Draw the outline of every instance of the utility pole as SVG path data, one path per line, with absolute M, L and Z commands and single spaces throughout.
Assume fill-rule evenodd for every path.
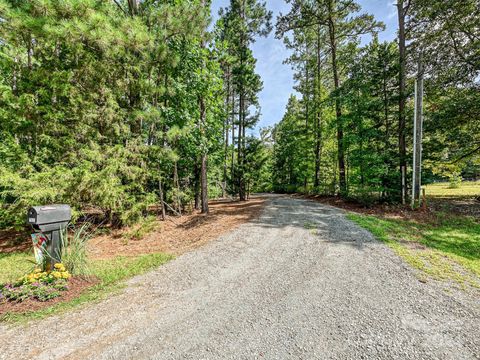
M 421 179 L 422 144 L 423 116 L 423 94 L 424 90 L 423 81 L 424 83 L 423 56 L 421 50 L 420 52 L 418 62 L 417 78 L 415 84 L 415 101 L 414 124 L 413 172 L 412 197 L 412 202 L 411 204 L 412 208 L 420 205 Z

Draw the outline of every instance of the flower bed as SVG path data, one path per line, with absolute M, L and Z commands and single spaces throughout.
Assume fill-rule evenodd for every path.
M 49 271 L 43 271 L 40 269 L 35 269 L 33 272 L 22 277 L 16 281 L 17 282 L 0 285 L 0 303 L 9 302 L 22 302 L 29 299 L 33 299 L 42 302 L 47 301 L 60 296 L 62 292 L 68 290 L 68 281 L 71 277 L 70 273 L 66 270 L 64 265 L 60 263 L 55 265 L 53 270 Z

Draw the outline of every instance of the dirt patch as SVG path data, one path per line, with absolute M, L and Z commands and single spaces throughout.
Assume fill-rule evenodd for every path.
M 480 196 L 479 198 L 464 196 L 466 197 L 436 197 L 429 199 L 429 207 L 434 210 L 452 213 L 460 215 L 468 216 L 472 216 L 480 220 Z
M 89 252 L 91 257 L 96 259 L 109 258 L 120 255 L 125 256 L 132 256 L 151 253 L 164 252 L 178 255 L 200 246 L 224 233 L 228 232 L 240 225 L 254 219 L 259 216 L 265 202 L 265 198 L 257 197 L 245 202 L 231 201 L 211 201 L 210 206 L 210 212 L 207 216 L 197 212 L 179 217 L 169 217 L 164 221 L 159 221 L 157 229 L 140 240 L 132 240 L 124 237 L 127 230 L 114 231 L 108 235 L 103 235 L 92 239 L 89 244 Z
M 0 230 L 0 253 L 22 252 L 29 250 L 33 247 L 32 246 L 29 234 L 25 229 L 25 231 L 7 230 Z
M 23 313 L 40 310 L 51 306 L 61 302 L 65 302 L 73 299 L 77 297 L 88 288 L 98 283 L 98 280 L 92 277 L 84 278 L 86 277 L 72 277 L 68 282 L 68 290 L 62 291 L 60 296 L 44 302 L 34 299 L 30 299 L 20 302 L 12 302 L 8 301 L 0 302 L 0 317 L 8 313 Z

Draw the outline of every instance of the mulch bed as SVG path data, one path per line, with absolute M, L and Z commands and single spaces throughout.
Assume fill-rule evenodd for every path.
M 6 301 L 0 302 L 0 317 L 8 313 L 25 313 L 33 311 L 37 311 L 51 306 L 61 302 L 65 302 L 73 299 L 77 297 L 87 289 L 92 286 L 98 283 L 98 279 L 91 277 L 72 277 L 68 282 L 68 290 L 62 291 L 60 296 L 44 302 L 34 299 L 30 299 L 20 302 L 16 302 Z
M 227 200 L 219 201 L 211 201 L 210 206 L 210 213 L 206 215 L 195 212 L 179 217 L 168 216 L 166 221 L 159 222 L 159 228 L 140 240 L 130 240 L 126 242 L 122 235 L 129 229 L 120 229 L 112 231 L 109 235 L 104 235 L 93 238 L 89 244 L 90 257 L 97 259 L 112 258 L 120 255 L 131 256 L 159 252 L 164 252 L 177 255 L 198 247 L 246 222 L 250 221 L 258 217 L 266 200 L 258 196 L 245 202 Z M 61 296 L 44 302 L 33 299 L 29 299 L 22 302 L 12 302 L 6 301 L 0 302 L 0 319 L 8 313 L 25 313 L 40 310 L 62 302 L 68 301 L 78 297 L 81 293 L 99 282 L 94 278 L 72 277 L 68 283 L 68 290 L 61 292 Z M 31 243 L 29 232 L 3 231 L 0 235 L 0 253 L 4 253 L 31 250 Z
M 413 220 L 419 222 L 430 223 L 436 221 L 437 217 L 430 207 L 423 209 L 412 210 L 409 205 L 402 205 L 378 204 L 371 207 L 367 207 L 357 202 L 350 200 L 346 200 L 339 197 L 332 196 L 310 195 L 292 195 L 292 196 L 305 198 L 325 204 L 344 209 L 350 211 L 367 215 L 373 215 L 390 218 L 397 218 L 405 220 Z
M 470 216 L 477 219 L 480 223 L 480 202 L 473 197 L 457 198 L 427 198 L 427 206 L 423 208 L 412 210 L 410 206 L 398 204 L 394 205 L 390 204 L 377 204 L 371 207 L 367 207 L 357 202 L 350 200 L 346 200 L 339 197 L 331 196 L 294 194 L 293 197 L 299 197 L 315 201 L 347 210 L 367 215 L 373 215 L 388 218 L 395 218 L 423 223 L 435 223 L 438 219 L 437 211 L 441 211 L 445 213 L 457 216 Z
M 165 252 L 178 255 L 202 245 L 246 222 L 253 220 L 259 215 L 265 202 L 264 198 L 256 196 L 249 200 L 243 202 L 226 199 L 209 202 L 211 212 L 207 215 L 201 214 L 197 211 L 185 214 L 180 217 L 168 215 L 165 221 L 159 221 L 158 228 L 140 240 L 125 240 L 123 236 L 129 229 L 125 228 L 119 229 L 114 229 L 107 235 L 98 236 L 92 239 L 89 244 L 89 251 L 91 256 L 96 259 L 112 258 L 118 256 L 134 256 L 158 252 Z M 13 252 L 30 251 L 32 246 L 29 229 L 22 231 L 0 231 L 0 254 Z
M 248 222 L 258 217 L 264 207 L 265 199 L 260 197 L 256 197 L 246 201 L 210 201 L 210 213 L 206 215 L 195 212 L 178 217 L 168 216 L 166 220 L 159 223 L 159 228 L 139 240 L 126 240 L 121 236 L 129 229 L 122 229 L 109 234 L 96 237 L 89 242 L 89 251 L 91 258 L 102 259 L 120 256 L 133 256 L 161 252 L 179 255 L 191 250 L 197 248 L 244 223 Z

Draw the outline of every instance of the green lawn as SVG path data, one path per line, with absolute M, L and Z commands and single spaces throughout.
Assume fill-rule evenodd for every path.
M 81 304 L 103 298 L 108 294 L 123 287 L 125 279 L 145 272 L 161 265 L 172 259 L 172 255 L 158 253 L 132 257 L 118 257 L 106 260 L 95 260 L 90 262 L 89 267 L 90 273 L 98 278 L 99 283 L 85 291 L 80 297 L 67 302 L 57 304 L 41 310 L 24 314 L 8 314 L 4 316 L 0 320 L 14 322 L 42 318 L 51 314 L 58 313 L 72 308 Z M 23 275 L 33 268 L 31 261 L 34 256 L 28 253 L 13 253 L 11 254 L 0 254 L 0 283 L 3 283 L 14 280 Z
M 441 280 L 452 280 L 463 287 L 467 285 L 480 288 L 480 224 L 470 217 L 463 216 L 448 216 L 441 213 L 437 213 L 437 221 L 430 223 L 421 223 L 410 220 L 396 219 L 374 216 L 369 216 L 352 213 L 347 215 L 347 217 L 370 231 L 380 240 L 386 243 L 409 264 L 420 271 L 421 278 L 430 277 Z
M 34 264 L 31 262 L 34 260 L 33 251 L 29 253 L 25 252 L 7 253 L 0 253 L 0 284 L 14 281 L 34 269 Z
M 450 188 L 450 184 L 448 182 L 431 184 L 424 186 L 426 190 L 426 197 L 467 197 L 480 196 L 480 181 L 463 181 L 458 188 Z

